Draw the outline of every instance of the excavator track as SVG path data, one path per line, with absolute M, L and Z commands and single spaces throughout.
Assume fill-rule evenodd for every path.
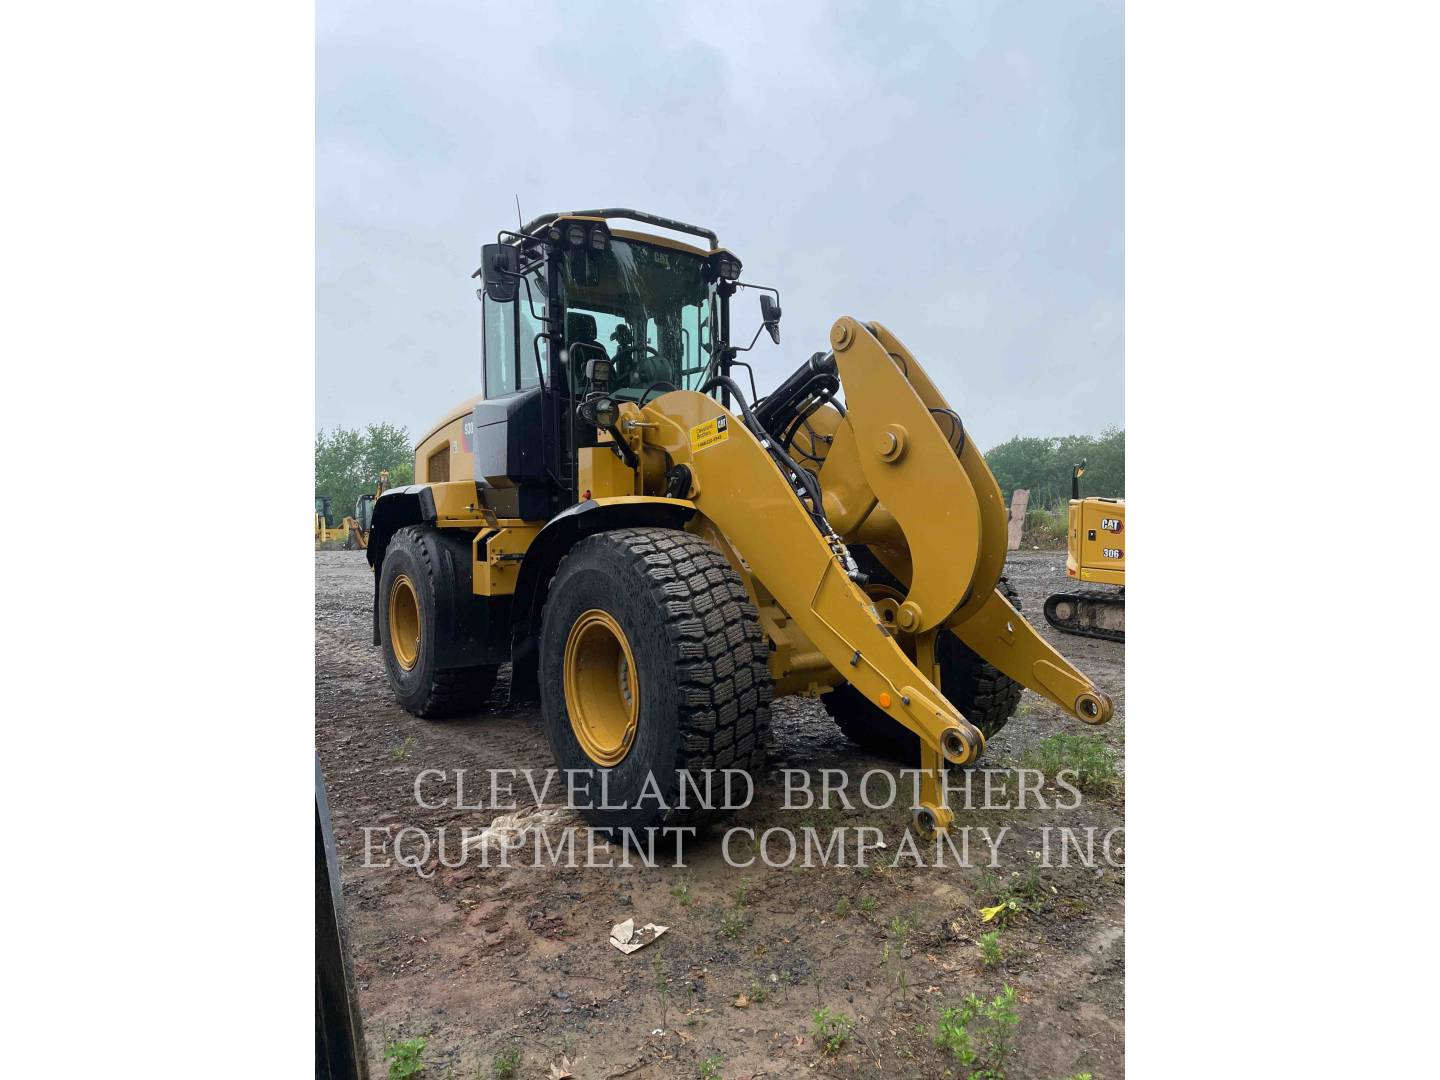
M 1050 625 L 1063 633 L 1124 643 L 1124 588 L 1117 590 L 1089 590 L 1072 593 L 1057 593 L 1047 598 L 1044 605 L 1045 618 Z

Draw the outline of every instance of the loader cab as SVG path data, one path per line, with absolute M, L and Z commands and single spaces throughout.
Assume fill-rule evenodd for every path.
M 498 514 L 532 520 L 547 518 L 578 501 L 578 449 L 596 444 L 600 436 L 596 426 L 577 417 L 577 406 L 601 393 L 612 400 L 642 403 L 674 389 L 699 390 L 713 375 L 728 375 L 737 350 L 729 345 L 729 306 L 742 265 L 708 230 L 630 210 L 545 215 L 516 232 L 503 231 L 485 250 L 478 276 L 482 278 L 484 396 L 475 406 L 470 431 L 475 456 L 475 477 L 484 486 L 486 500 Z M 705 245 L 611 226 L 620 217 L 699 237 Z

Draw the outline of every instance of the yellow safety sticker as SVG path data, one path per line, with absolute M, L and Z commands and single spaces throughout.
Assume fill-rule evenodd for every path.
M 691 428 L 689 432 L 692 454 L 714 446 L 727 440 L 729 436 L 728 422 L 729 416 L 720 416 Z

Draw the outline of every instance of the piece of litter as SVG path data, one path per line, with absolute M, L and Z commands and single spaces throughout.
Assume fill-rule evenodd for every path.
M 613 926 L 610 935 L 610 944 L 627 955 L 649 944 L 669 929 L 665 926 L 648 923 L 637 929 L 633 917 Z
M 984 922 L 990 922 L 1002 911 L 1011 905 L 1007 902 L 1003 902 L 992 907 L 982 908 L 978 910 Z

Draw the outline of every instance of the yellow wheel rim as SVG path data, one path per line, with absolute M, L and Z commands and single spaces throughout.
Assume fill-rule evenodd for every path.
M 623 761 L 633 744 L 638 724 L 638 683 L 636 665 L 627 638 L 615 619 L 605 611 L 593 608 L 580 615 L 570 630 L 564 653 L 564 695 L 572 729 L 585 754 L 598 765 L 613 766 Z
M 388 599 L 388 621 L 392 650 L 399 665 L 406 671 L 413 670 L 418 660 L 421 635 L 421 627 L 418 600 L 414 584 L 409 577 L 399 573 L 393 580 Z

